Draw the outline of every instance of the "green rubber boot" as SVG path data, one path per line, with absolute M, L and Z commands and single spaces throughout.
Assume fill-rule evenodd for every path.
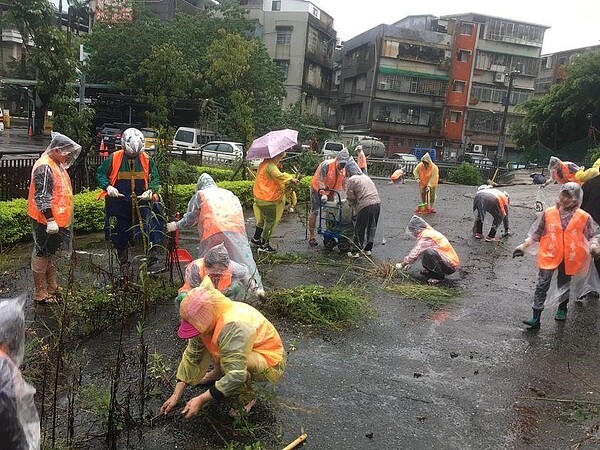
M 566 305 L 563 309 L 559 304 L 559 309 L 556 311 L 555 316 L 555 320 L 560 321 L 566 321 L 567 315 L 567 310 Z
M 533 316 L 531 319 L 522 321 L 526 325 L 528 326 L 527 331 L 536 331 L 540 329 L 540 324 L 541 314 L 542 310 L 537 309 L 533 309 Z

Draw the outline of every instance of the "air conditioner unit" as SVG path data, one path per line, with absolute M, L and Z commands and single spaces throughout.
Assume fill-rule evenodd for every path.
M 483 145 L 479 144 L 475 144 L 477 145 L 473 145 L 473 152 L 482 153 L 483 151 Z
M 387 82 L 379 82 L 378 89 L 381 90 L 389 90 L 389 83 Z
M 496 72 L 494 76 L 494 82 L 499 83 L 504 83 L 505 81 L 505 73 L 501 72 Z

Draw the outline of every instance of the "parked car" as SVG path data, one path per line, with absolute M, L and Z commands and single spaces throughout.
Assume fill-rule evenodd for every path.
M 207 144 L 214 141 L 214 134 L 212 131 L 189 127 L 179 127 L 176 132 L 172 141 L 173 151 L 181 153 L 182 150 L 191 150 L 198 151 L 203 144 Z
M 121 148 L 121 141 L 122 133 L 127 129 L 133 127 L 137 128 L 139 125 L 120 123 L 105 123 L 97 130 L 96 141 L 96 146 L 99 150 L 104 140 L 104 146 L 106 150 L 115 150 Z
M 195 156 L 200 156 L 201 153 L 203 158 L 212 158 L 229 163 L 235 160 L 243 158 L 243 144 L 237 142 L 221 141 L 212 141 L 200 146 L 190 145 L 191 146 L 186 148 L 179 146 L 175 147 L 171 152 L 173 154 L 183 154 L 184 148 L 186 155 Z M 179 138 L 185 138 L 188 136 L 180 134 Z
M 468 152 L 459 156 L 457 160 L 459 163 L 466 162 L 470 163 L 479 168 L 489 168 L 493 167 L 493 162 L 486 156 L 480 153 L 474 153 Z
M 158 141 L 158 130 L 151 128 L 140 128 L 140 130 L 144 136 L 145 140 L 145 151 L 155 151 Z
M 342 142 L 336 141 L 326 140 L 321 148 L 321 152 L 324 156 L 329 157 L 335 157 L 341 151 L 346 148 Z

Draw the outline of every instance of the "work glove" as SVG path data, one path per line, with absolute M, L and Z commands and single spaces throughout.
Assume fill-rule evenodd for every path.
M 179 308 L 181 301 L 186 297 L 187 293 L 188 292 L 182 291 L 184 292 L 179 293 L 175 299 L 174 302 L 176 307 Z
M 108 196 L 114 198 L 120 197 L 124 197 L 124 195 L 120 193 L 118 189 L 110 185 L 106 187 L 106 191 Z
M 517 257 L 521 257 L 524 256 L 525 252 L 525 246 L 522 244 L 521 244 L 515 248 L 512 255 L 513 258 Z
M 266 294 L 264 290 L 259 288 L 255 292 L 256 297 L 261 300 L 265 300 L 266 298 Z
M 425 188 L 425 192 L 430 192 L 430 186 L 426 186 Z
M 145 191 L 137 198 L 140 200 L 147 201 L 152 200 L 153 192 L 151 189 L 149 189 Z
M 47 234 L 57 234 L 59 230 L 59 229 L 58 225 L 54 219 L 50 219 L 47 221 L 47 225 L 46 230 Z
M 409 263 L 401 262 L 403 263 L 398 263 L 395 265 L 396 269 L 401 270 L 407 270 L 410 268 L 410 264 Z
M 327 203 L 328 200 L 328 196 L 324 194 L 321 197 L 321 201 L 323 204 Z
M 175 232 L 177 229 L 177 222 L 173 221 L 174 222 L 169 222 L 167 225 L 167 232 L 172 233 L 170 232 Z

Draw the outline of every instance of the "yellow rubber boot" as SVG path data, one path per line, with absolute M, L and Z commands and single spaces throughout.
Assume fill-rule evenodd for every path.
M 33 274 L 34 284 L 34 293 L 33 297 L 34 301 L 41 302 L 45 301 L 49 295 L 47 288 L 47 282 L 46 275 L 48 267 L 48 258 L 42 257 L 33 257 L 31 265 L 32 270 Z

